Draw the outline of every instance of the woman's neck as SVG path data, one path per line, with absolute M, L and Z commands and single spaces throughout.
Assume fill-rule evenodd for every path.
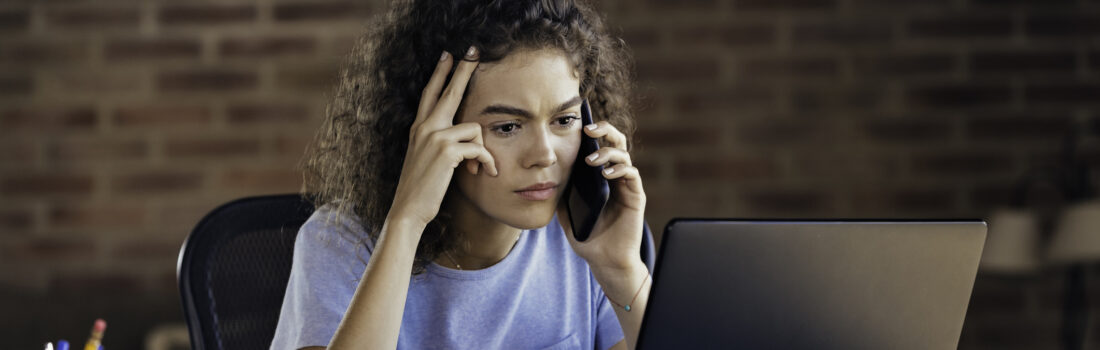
M 497 263 L 507 256 L 518 240 L 522 230 L 502 223 L 490 217 L 462 195 L 455 193 L 445 206 L 452 217 L 450 230 L 460 232 L 460 241 L 455 245 L 455 249 L 444 254 L 435 260 L 438 264 L 454 268 L 459 267 L 464 270 L 474 270 L 486 268 Z

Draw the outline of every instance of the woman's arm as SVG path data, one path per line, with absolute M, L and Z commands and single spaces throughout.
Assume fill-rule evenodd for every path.
M 608 298 L 618 305 L 612 305 L 624 333 L 626 349 L 635 349 L 643 318 L 647 305 L 651 282 L 648 269 L 639 259 L 636 264 L 622 268 L 593 268 L 593 274 Z M 620 305 L 630 305 L 630 311 L 626 310 Z
M 378 241 L 350 304 L 330 344 L 330 348 L 336 349 L 353 348 L 392 349 L 396 346 L 408 290 L 414 255 L 423 226 L 400 219 L 393 222 L 387 221 L 383 228 Z
M 433 74 L 423 92 L 416 117 L 411 126 L 409 142 L 393 201 L 370 259 L 342 320 L 329 344 L 330 349 L 396 349 L 416 249 L 424 228 L 436 217 L 456 167 L 465 163 L 469 171 L 476 175 L 482 166 L 492 177 L 498 174 L 492 155 L 483 146 L 481 125 L 477 123 L 464 123 L 453 125 L 454 117 L 469 80 L 478 64 L 476 48 L 471 47 L 466 56 L 457 66 L 445 91 L 443 85 L 453 63 L 450 54 L 443 53 Z M 474 158 L 477 162 L 465 162 Z

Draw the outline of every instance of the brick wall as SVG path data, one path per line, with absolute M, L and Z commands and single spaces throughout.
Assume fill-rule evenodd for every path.
M 658 231 L 675 216 L 770 217 L 980 217 L 1008 202 L 1012 188 L 1027 169 L 1054 162 L 1064 133 L 1081 121 L 1100 120 L 1100 0 L 736 0 L 644 1 L 610 0 L 598 4 L 635 51 L 643 108 L 639 114 L 637 159 L 649 194 L 648 221 Z M 0 148 L 0 278 L 0 308 L 10 313 L 0 324 L 0 336 L 25 349 L 57 337 L 82 338 L 95 316 L 110 319 L 113 348 L 137 348 L 153 324 L 181 321 L 174 272 L 179 244 L 202 215 L 220 203 L 247 195 L 298 191 L 301 181 L 294 167 L 321 114 L 341 57 L 370 17 L 387 9 L 387 1 L 234 0 L 230 1 L 16 1 L 0 4 Z M 1022 277 L 980 276 L 960 348 L 1056 347 L 1062 276 L 1057 270 Z M 1084 160 L 1100 166 L 1100 148 L 1095 135 L 1085 140 Z

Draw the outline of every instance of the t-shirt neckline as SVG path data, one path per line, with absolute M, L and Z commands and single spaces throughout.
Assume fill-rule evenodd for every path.
M 432 274 L 446 278 L 464 280 L 482 280 L 497 275 L 501 271 L 515 264 L 519 258 L 517 256 L 526 248 L 528 240 L 532 237 L 531 233 L 535 233 L 544 229 L 544 228 L 525 230 L 521 231 L 520 236 L 513 248 L 509 252 L 502 260 L 493 265 L 483 269 L 473 270 L 458 270 L 442 266 L 433 261 L 426 267 L 427 271 Z

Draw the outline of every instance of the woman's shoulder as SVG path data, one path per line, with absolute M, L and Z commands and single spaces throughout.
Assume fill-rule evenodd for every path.
M 360 247 L 366 247 L 369 252 L 373 250 L 373 242 L 364 227 L 360 218 L 351 211 L 346 209 L 340 209 L 337 204 L 330 203 L 319 206 L 300 228 L 297 241 L 306 248 L 351 253 Z

